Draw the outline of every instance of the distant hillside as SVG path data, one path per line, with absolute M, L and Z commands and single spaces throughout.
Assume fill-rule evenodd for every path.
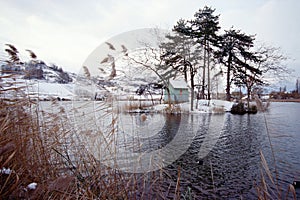
M 48 65 L 44 62 L 40 60 L 30 60 L 29 62 L 14 64 L 1 64 L 1 75 L 12 75 L 12 77 L 4 80 L 0 80 L 1 87 L 5 88 L 20 87 L 26 86 L 24 90 L 34 99 L 47 100 L 55 99 L 62 100 L 80 99 L 91 100 L 102 100 L 110 96 L 120 99 L 145 98 L 151 93 L 151 95 L 161 95 L 161 87 L 159 87 L 158 80 L 153 73 L 144 70 L 136 66 L 130 66 L 123 63 L 117 63 L 114 77 L 111 77 L 112 69 L 110 65 L 102 65 L 99 69 L 100 74 L 87 76 L 84 71 L 80 72 L 77 74 L 64 71 L 63 68 L 55 65 Z M 12 94 L 8 96 L 15 97 Z
M 40 60 L 31 60 L 28 62 L 16 64 L 13 65 L 9 63 L 7 64 L 3 64 L 1 67 L 1 73 L 4 74 L 17 74 L 21 78 L 29 80 L 45 80 L 46 82 L 63 84 L 70 83 L 75 79 L 76 75 L 76 74 L 63 71 L 63 69 L 53 64 L 49 66 L 44 62 Z
M 73 89 L 74 87 L 74 79 L 75 81 L 77 76 L 75 73 L 65 72 L 62 68 L 55 65 L 48 65 L 44 62 L 40 60 L 30 60 L 29 62 L 13 64 L 7 63 L 1 65 L 1 69 L 2 79 L 0 76 L 0 86 L 9 92 L 5 92 L 6 98 L 20 98 L 23 93 L 15 94 L 13 88 L 22 88 L 25 94 L 29 96 L 33 99 L 48 100 L 54 99 L 63 100 L 69 100 L 73 99 L 74 95 Z

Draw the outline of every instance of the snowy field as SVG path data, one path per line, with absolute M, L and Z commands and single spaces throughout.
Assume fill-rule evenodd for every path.
M 2 84 L 5 89 L 18 88 L 23 88 L 24 92 L 32 99 L 37 99 L 42 101 L 47 100 L 76 100 L 78 101 L 87 100 L 91 101 L 92 98 L 84 99 L 79 99 L 76 97 L 74 87 L 76 87 L 76 83 L 63 84 L 47 82 L 48 81 L 41 81 L 18 79 L 12 79 Z M 169 105 L 163 103 L 163 98 L 160 94 L 152 95 L 152 97 L 149 95 L 145 96 L 144 94 L 140 96 L 134 93 L 121 94 L 117 92 L 112 94 L 113 98 L 105 101 L 104 100 L 104 104 L 109 104 L 113 103 L 118 111 L 127 111 L 139 113 L 140 112 L 163 112 L 167 109 Z M 221 113 L 226 112 L 230 110 L 234 102 L 230 102 L 221 100 L 194 100 L 193 110 L 191 110 L 191 106 L 189 102 L 182 103 L 172 105 L 176 108 L 176 112 L 193 113 Z M 6 98 L 15 98 L 13 91 L 11 94 L 6 94 Z M 135 107 L 139 107 L 139 109 L 128 109 L 128 107 Z

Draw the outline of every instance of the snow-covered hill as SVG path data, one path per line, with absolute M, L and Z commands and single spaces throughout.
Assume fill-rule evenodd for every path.
M 42 61 L 34 60 L 23 64 L 11 66 L 7 65 L 1 65 L 1 73 L 5 78 L 0 79 L 1 88 L 10 89 L 22 87 L 25 93 L 34 99 L 47 100 L 53 99 L 66 100 L 70 100 L 74 99 L 79 100 L 86 99 L 84 100 L 105 99 L 106 97 L 113 96 L 119 99 L 125 99 L 146 98 L 148 97 L 136 95 L 136 91 L 141 87 L 148 85 L 150 83 L 157 83 L 158 79 L 152 72 L 144 69 L 137 65 L 133 65 L 126 60 L 120 58 L 115 60 L 114 76 L 110 77 L 113 71 L 111 62 L 99 65 L 99 73 L 87 76 L 83 70 L 77 74 L 64 71 L 62 68 L 55 65 L 48 65 Z M 161 89 L 151 87 L 146 88 L 153 94 L 161 95 Z M 7 99 L 16 97 L 15 94 L 6 94 Z
M 75 73 L 65 72 L 62 68 L 55 65 L 48 65 L 44 62 L 39 60 L 32 60 L 28 62 L 15 65 L 9 64 L 3 64 L 1 67 L 1 75 L 0 82 L 1 88 L 8 91 L 5 92 L 6 98 L 15 98 L 22 95 L 22 93 L 17 94 L 14 89 L 20 89 L 24 92 L 23 95 L 29 95 L 32 99 L 49 100 L 54 98 L 61 99 L 72 100 L 74 95 L 73 91 L 74 85 L 74 81 L 77 76 Z
M 48 65 L 43 61 L 39 60 L 31 60 L 29 61 L 24 63 L 12 64 L 11 63 L 7 64 L 2 64 L 1 67 L 1 73 L 4 74 L 12 74 L 19 75 L 18 77 L 23 79 L 32 80 L 45 80 L 46 82 L 55 83 L 68 83 L 72 82 L 75 78 L 76 74 L 63 71 L 63 69 L 62 68 L 55 65 L 54 64 Z

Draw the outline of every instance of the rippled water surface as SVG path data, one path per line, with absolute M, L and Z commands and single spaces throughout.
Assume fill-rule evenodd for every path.
M 276 169 L 278 173 L 278 182 L 282 195 L 286 195 L 288 185 L 295 180 L 300 179 L 300 156 L 299 152 L 300 142 L 300 104 L 294 103 L 272 103 L 270 110 L 266 113 L 259 113 L 255 115 L 233 115 L 229 113 L 222 115 L 207 114 L 168 116 L 167 128 L 166 132 L 162 131 L 157 135 L 153 137 L 149 141 L 149 150 L 170 141 L 175 134 L 178 134 L 178 124 L 182 125 L 184 118 L 188 117 L 190 122 L 192 117 L 193 124 L 197 131 L 188 149 L 178 160 L 164 168 L 168 174 L 165 178 L 165 184 L 162 184 L 163 189 L 168 190 L 174 187 L 180 170 L 180 190 L 182 195 L 191 196 L 195 198 L 239 199 L 243 197 L 247 199 L 257 199 L 257 195 L 256 186 L 261 186 L 261 171 L 263 171 L 264 177 L 269 186 L 269 190 L 276 190 L 275 185 L 269 180 L 261 163 L 260 151 L 262 152 L 267 162 L 276 183 Z M 207 141 L 207 137 L 212 140 L 217 140 L 210 152 L 205 156 L 200 157 L 199 153 Z M 275 166 L 270 142 L 271 141 L 272 146 L 275 157 Z M 171 193 L 165 195 L 170 198 L 175 195 Z M 223 124 L 220 130 L 220 123 L 224 123 Z M 217 137 L 211 137 L 212 134 Z M 183 146 L 186 140 L 183 140 Z
M 284 195 L 287 190 L 288 185 L 294 180 L 300 178 L 300 156 L 299 152 L 300 140 L 300 120 L 299 116 L 300 110 L 300 104 L 294 103 L 272 103 L 270 111 L 264 114 L 260 113 L 253 115 L 245 115 L 241 116 L 237 115 L 226 114 L 223 131 L 214 148 L 208 156 L 204 158 L 203 165 L 197 165 L 190 161 L 195 159 L 193 152 L 197 150 L 201 144 L 202 139 L 201 136 L 205 135 L 205 131 L 199 131 L 196 138 L 189 151 L 181 160 L 183 164 L 183 177 L 185 184 L 192 188 L 195 196 L 202 197 L 235 198 L 245 197 L 250 198 L 256 198 L 255 181 L 258 185 L 261 179 L 260 172 L 262 168 L 260 164 L 260 156 L 259 152 L 261 149 L 266 159 L 271 171 L 274 172 L 274 163 L 267 131 L 268 130 L 275 156 L 277 169 L 279 176 L 279 184 L 281 185 Z M 215 120 L 216 115 L 202 115 L 203 119 L 208 118 L 208 123 L 204 123 L 204 127 Z M 272 183 L 269 187 L 273 188 Z M 272 174 L 276 177 L 275 173 Z
M 265 158 L 275 182 L 279 183 L 281 192 L 284 197 L 289 184 L 296 180 L 300 180 L 300 156 L 299 152 L 300 144 L 300 103 L 272 103 L 268 112 L 251 115 L 233 115 L 229 113 L 221 114 L 190 114 L 173 115 L 151 114 L 120 114 L 116 125 L 117 129 L 115 143 L 118 147 L 126 147 L 131 152 L 144 154 L 168 147 L 171 154 L 175 152 L 176 159 L 170 163 L 164 164 L 162 178 L 159 182 L 149 182 L 149 198 L 158 198 L 151 188 L 157 183 L 162 197 L 174 199 L 175 194 L 171 191 L 180 190 L 181 198 L 188 197 L 195 199 L 257 199 L 256 186 L 261 186 L 261 174 L 262 172 L 270 190 L 276 191 L 276 187 L 266 175 L 265 170 L 261 164 L 260 150 Z M 78 107 L 75 114 L 79 116 L 74 119 L 78 128 L 89 127 L 100 129 L 111 122 L 111 118 L 103 122 L 103 111 L 94 104 L 89 112 L 86 104 L 81 111 Z M 94 135 L 93 138 L 85 137 L 92 152 L 100 151 L 98 147 L 95 151 L 94 146 L 100 147 Z M 169 161 L 170 157 L 165 152 L 162 162 Z M 173 145 L 169 145 L 173 140 L 177 140 Z M 100 111 L 98 113 L 92 112 L 96 110 Z M 297 191 L 298 197 L 300 192 Z

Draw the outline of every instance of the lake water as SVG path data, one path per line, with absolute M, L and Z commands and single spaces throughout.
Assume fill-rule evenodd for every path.
M 275 191 L 275 185 L 269 180 L 261 163 L 260 151 L 264 154 L 274 180 L 278 174 L 277 180 L 284 197 L 290 184 L 295 180 L 300 180 L 300 156 L 299 152 L 300 142 L 300 103 L 272 103 L 268 112 L 254 115 L 233 115 L 229 113 L 221 114 L 198 114 L 190 115 L 186 114 L 176 115 L 148 114 L 119 114 L 114 116 L 103 114 L 109 112 L 109 108 L 103 109 L 103 105 L 83 103 L 82 110 L 77 106 L 73 121 L 77 120 L 76 125 L 78 129 L 89 128 L 96 130 L 100 129 L 108 131 L 111 121 L 115 116 L 117 131 L 114 136 L 114 145 L 119 147 L 118 154 L 120 166 L 125 163 L 131 166 L 135 163 L 134 156 L 123 153 L 130 151 L 142 160 L 150 158 L 161 163 L 164 172 L 163 181 L 159 183 L 160 192 L 167 198 L 173 198 L 175 189 L 179 171 L 180 171 L 180 188 L 181 194 L 198 199 L 206 198 L 211 199 L 257 199 L 257 193 L 255 185 L 261 186 L 261 172 L 263 173 L 270 190 Z M 99 146 L 103 146 L 103 137 L 90 133 L 84 137 L 88 150 L 101 160 L 104 154 Z M 131 168 L 124 167 L 125 171 L 130 172 Z M 139 168 L 134 164 L 136 170 L 141 170 L 145 168 Z M 273 157 L 272 148 L 275 156 L 275 166 Z M 69 103 L 62 103 L 66 108 Z M 166 148 L 166 151 L 159 151 Z M 155 167 L 150 169 L 155 171 Z
M 262 151 L 274 178 L 276 178 L 274 163 L 267 130 L 268 130 L 274 153 L 276 166 L 278 173 L 278 181 L 284 197 L 290 184 L 295 180 L 300 180 L 300 156 L 299 152 L 300 142 L 300 120 L 299 116 L 300 110 L 300 104 L 296 103 L 272 103 L 270 109 L 267 113 L 259 113 L 255 115 L 239 115 L 225 114 L 224 126 L 222 132 L 212 150 L 202 161 L 201 165 L 194 162 L 197 160 L 197 152 L 203 143 L 208 125 L 221 116 L 215 115 L 202 115 L 203 123 L 188 151 L 169 167 L 169 170 L 176 169 L 181 166 L 181 176 L 183 191 L 190 187 L 193 196 L 197 198 L 238 199 L 242 197 L 246 199 L 257 199 L 257 193 L 254 184 L 260 184 L 261 178 L 260 170 L 264 170 L 261 164 L 260 151 Z M 274 186 L 265 174 L 265 177 L 271 189 L 275 190 Z M 299 191 L 297 193 L 299 197 Z

